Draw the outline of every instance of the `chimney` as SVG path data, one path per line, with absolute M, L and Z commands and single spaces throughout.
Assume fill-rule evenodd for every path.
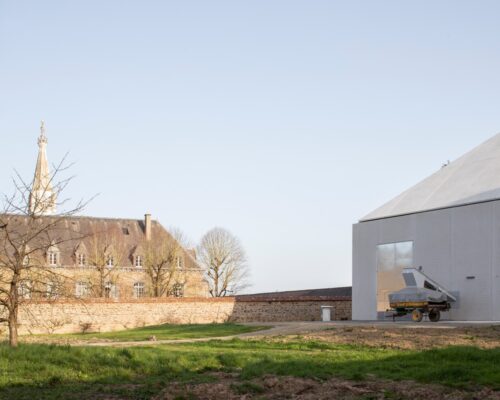
M 151 214 L 145 214 L 144 219 L 144 225 L 146 240 L 148 240 L 148 242 L 151 238 Z

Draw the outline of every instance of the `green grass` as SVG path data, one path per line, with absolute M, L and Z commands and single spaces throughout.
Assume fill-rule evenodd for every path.
M 41 341 L 45 338 L 52 340 L 57 339 L 83 340 L 90 341 L 94 340 L 127 341 L 147 341 L 152 335 L 158 340 L 163 340 L 207 338 L 228 336 L 257 331 L 270 328 L 265 326 L 248 326 L 229 323 L 221 324 L 202 324 L 176 325 L 168 324 L 144 327 L 120 331 L 100 333 L 85 333 L 65 334 L 43 335 L 36 335 Z
M 0 399 L 89 399 L 103 393 L 125 399 L 148 399 L 173 381 L 197 381 L 211 379 L 207 372 L 214 371 L 238 372 L 242 384 L 236 388 L 242 392 L 258 392 L 258 387 L 243 382 L 267 374 L 318 378 L 323 379 L 335 376 L 359 381 L 369 376 L 395 380 L 414 380 L 425 383 L 438 383 L 454 387 L 467 388 L 486 386 L 500 391 L 500 348 L 484 350 L 472 347 L 453 347 L 423 351 L 408 351 L 333 344 L 310 341 L 280 342 L 261 340 L 245 341 L 235 339 L 228 341 L 216 341 L 120 349 L 107 347 L 102 348 L 23 344 L 15 350 L 0 344 Z

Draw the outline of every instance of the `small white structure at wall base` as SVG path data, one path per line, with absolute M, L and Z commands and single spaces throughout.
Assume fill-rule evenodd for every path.
M 332 311 L 333 307 L 331 306 L 321 306 L 321 310 L 322 320 L 324 322 L 330 322 L 332 319 Z

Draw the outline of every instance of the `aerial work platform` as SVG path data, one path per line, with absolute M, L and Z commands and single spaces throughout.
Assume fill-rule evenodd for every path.
M 405 268 L 402 272 L 403 277 L 406 287 L 399 291 L 388 294 L 391 309 L 389 310 L 391 318 L 401 317 L 411 313 L 413 321 L 418 322 L 422 321 L 424 315 L 428 315 L 430 321 L 437 323 L 440 319 L 442 311 L 448 311 L 451 307 L 451 303 L 456 302 L 457 298 L 441 285 L 423 273 L 421 269 L 411 268 Z

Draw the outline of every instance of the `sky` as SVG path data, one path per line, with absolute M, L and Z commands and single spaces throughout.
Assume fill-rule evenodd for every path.
M 385 202 L 500 131 L 500 1 L 337 1 L 333 0 L 173 1 L 47 1 L 0 0 L 0 193 L 11 193 L 13 170 L 30 180 L 35 167 L 40 120 L 45 119 L 49 161 L 55 163 L 67 155 L 75 178 L 64 194 L 75 201 L 98 194 L 86 208 L 85 215 L 140 219 L 149 212 L 166 227 L 178 227 L 195 243 L 213 226 L 225 227 L 240 239 L 250 260 L 252 292 L 345 286 L 351 284 L 352 224 Z

